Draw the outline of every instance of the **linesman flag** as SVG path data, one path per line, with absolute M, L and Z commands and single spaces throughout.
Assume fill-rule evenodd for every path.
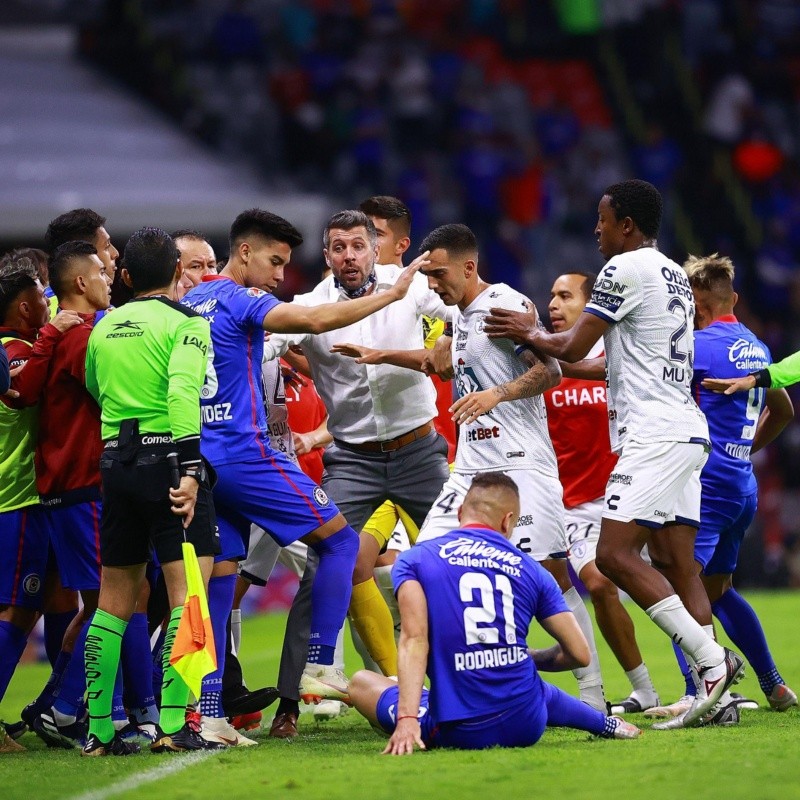
M 200 698 L 202 681 L 205 676 L 217 669 L 216 651 L 207 598 L 197 557 L 193 544 L 185 542 L 181 545 L 187 584 L 186 598 L 170 656 L 170 663 L 180 675 L 196 699 Z

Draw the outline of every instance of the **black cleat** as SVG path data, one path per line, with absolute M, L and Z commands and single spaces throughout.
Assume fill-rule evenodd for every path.
M 222 703 L 226 716 L 231 717 L 254 713 L 263 710 L 276 701 L 280 695 L 276 687 L 267 687 L 251 691 L 242 686 L 222 694 Z
M 140 752 L 140 747 L 136 744 L 132 742 L 125 742 L 116 733 L 109 743 L 104 743 L 94 734 L 90 734 L 84 746 L 81 751 L 81 756 L 93 757 L 113 755 L 114 756 L 126 756 L 136 754 Z
M 189 724 L 184 724 L 184 726 L 176 732 L 171 734 L 166 734 L 157 726 L 155 739 L 150 746 L 151 753 L 183 752 L 203 750 L 212 750 L 225 749 L 225 744 L 205 741 Z

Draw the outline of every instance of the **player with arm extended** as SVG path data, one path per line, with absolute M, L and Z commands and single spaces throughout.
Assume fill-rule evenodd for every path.
M 557 384 L 561 376 L 557 362 L 549 357 L 542 360 L 523 348 L 517 350 L 511 341 L 491 340 L 484 334 L 484 318 L 491 305 L 501 304 L 508 309 L 527 308 L 528 300 L 505 284 L 489 285 L 478 276 L 478 246 L 473 232 L 465 225 L 454 224 L 438 227 L 420 245 L 430 252 L 430 264 L 425 270 L 429 285 L 447 305 L 456 307 L 453 323 L 452 354 L 458 399 L 451 408 L 454 420 L 461 425 L 454 469 L 423 523 L 418 542 L 446 533 L 456 524 L 456 513 L 475 473 L 487 470 L 508 471 L 520 485 L 524 508 L 511 541 L 553 573 L 590 646 L 592 657 L 589 665 L 575 670 L 583 700 L 598 709 L 606 709 L 590 617 L 568 574 L 562 496 L 556 460 L 548 431 L 543 392 Z M 427 350 L 402 353 L 371 352 L 369 360 L 389 358 L 390 362 L 420 369 L 428 362 Z M 339 351 L 352 356 L 364 351 L 350 345 L 340 345 Z
M 82 752 L 83 756 L 126 755 L 139 748 L 120 739 L 111 720 L 112 692 L 119 664 L 121 643 L 145 579 L 145 570 L 152 549 L 159 560 L 167 589 L 170 612 L 164 644 L 160 722 L 150 749 L 155 753 L 204 749 L 208 746 L 184 720 L 189 688 L 169 661 L 187 591 L 181 544 L 188 540 L 195 548 L 205 586 L 208 581 L 218 543 L 209 473 L 200 451 L 200 393 L 205 373 L 209 343 L 209 324 L 199 315 L 173 301 L 180 273 L 179 254 L 169 234 L 157 228 L 143 228 L 134 233 L 126 243 L 122 279 L 133 289 L 134 299 L 96 324 L 90 334 L 86 356 L 86 386 L 101 408 L 101 435 L 105 443 L 100 462 L 104 505 L 100 522 L 101 584 L 98 605 L 87 634 L 85 653 L 87 692 L 90 717 L 89 736 Z M 177 453 L 179 486 L 173 486 L 171 457 Z
M 384 753 L 398 755 L 411 754 L 415 748 L 447 747 L 465 749 L 531 746 L 539 740 L 546 725 L 576 727 L 607 738 L 635 738 L 641 731 L 617 717 L 609 717 L 541 680 L 538 671 L 560 671 L 589 663 L 588 646 L 553 577 L 508 541 L 520 512 L 519 488 L 506 473 L 476 473 L 458 511 L 457 529 L 416 545 L 399 556 L 392 573 L 402 621 L 399 651 L 399 683 L 365 670 L 355 674 L 349 688 L 355 706 L 372 724 L 392 735 Z M 558 642 L 545 650 L 529 650 L 526 641 L 533 618 Z M 426 671 L 430 680 L 430 692 L 422 687 Z
M 230 231 L 231 255 L 220 275 L 208 276 L 181 301 L 210 321 L 211 335 L 206 382 L 202 392 L 203 450 L 219 474 L 215 490 L 222 545 L 221 559 L 235 572 L 236 562 L 244 556 L 251 524 L 257 524 L 284 546 L 300 538 L 319 556 L 319 566 L 311 590 L 311 627 L 306 667 L 296 681 L 302 680 L 309 691 L 346 696 L 346 679 L 333 668 L 334 646 L 349 604 L 352 571 L 358 548 L 358 537 L 326 493 L 284 456 L 271 449 L 260 387 L 265 331 L 291 333 L 321 333 L 355 323 L 406 296 L 417 269 L 407 269 L 387 291 L 364 294 L 350 302 L 330 302 L 310 308 L 296 303 L 282 303 L 270 293 L 280 284 L 294 248 L 303 242 L 300 233 L 283 218 L 259 209 L 251 209 L 237 216 Z M 222 709 L 218 690 L 204 707 L 204 715 L 220 719 Z M 227 620 L 232 604 L 232 592 L 227 610 L 217 607 Z M 218 651 L 219 674 L 225 667 L 221 659 Z
M 612 448 L 621 455 L 607 488 L 596 561 L 598 568 L 637 602 L 666 634 L 680 645 L 697 669 L 700 683 L 696 700 L 686 714 L 685 725 L 698 725 L 731 685 L 739 681 L 745 668 L 741 657 L 714 641 L 710 604 L 694 563 L 694 540 L 700 517 L 700 472 L 710 448 L 707 422 L 691 396 L 694 301 L 685 271 L 657 250 L 656 241 L 661 218 L 662 201 L 658 190 L 646 181 L 630 180 L 610 186 L 600 200 L 596 229 L 601 253 L 608 259 L 595 284 L 591 299 L 571 330 L 549 335 L 539 327 L 535 314 L 493 309 L 485 324 L 490 335 L 508 337 L 539 352 L 570 362 L 582 360 L 602 335 L 605 345 Z M 641 550 L 646 543 L 659 553 L 659 566 L 669 571 L 672 581 L 642 559 Z
M 770 350 L 733 315 L 738 297 L 733 287 L 734 266 L 730 259 L 716 254 L 706 257 L 690 257 L 684 265 L 695 297 L 695 348 L 693 392 L 708 421 L 713 450 L 701 474 L 702 495 L 699 526 L 694 553 L 714 613 L 727 634 L 753 667 L 770 706 L 782 712 L 797 703 L 797 696 L 783 681 L 772 658 L 761 623 L 748 601 L 732 586 L 741 542 L 756 512 L 757 486 L 750 455 L 770 443 L 793 418 L 792 402 L 784 389 L 749 388 L 748 394 L 719 395 L 704 387 L 708 375 L 730 380 L 769 368 Z M 677 717 L 653 727 L 681 727 L 681 714 L 691 703 L 696 690 L 689 672 L 686 695 L 672 705 L 652 709 L 648 715 Z M 729 725 L 739 721 L 738 698 L 722 697 L 714 721 Z M 680 649 L 675 650 L 685 676 L 688 671 Z
M 617 587 L 597 569 L 595 559 L 602 515 L 605 487 L 618 459 L 611 450 L 608 433 L 608 409 L 605 384 L 598 381 L 563 377 L 560 385 L 545 392 L 548 426 L 558 462 L 560 480 L 564 489 L 565 521 L 570 565 L 590 593 L 598 626 L 631 683 L 632 691 L 628 697 L 612 706 L 612 713 L 635 713 L 659 704 L 659 699 L 637 643 L 633 622 L 620 601 Z M 559 276 L 553 284 L 549 309 L 552 329 L 556 332 L 569 330 L 579 318 L 590 297 L 597 276 L 593 273 L 573 271 Z M 603 343 L 600 339 L 590 351 L 587 358 L 603 358 Z
M 788 387 L 800 382 L 800 352 L 796 352 L 778 362 L 743 377 L 737 378 L 725 378 L 709 377 L 704 379 L 703 387 L 719 393 L 732 394 L 736 392 L 749 391 L 754 388 L 777 389 Z

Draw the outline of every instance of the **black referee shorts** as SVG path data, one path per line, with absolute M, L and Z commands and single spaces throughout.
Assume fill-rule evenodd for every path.
M 192 522 L 184 533 L 182 517 L 172 513 L 169 495 L 170 481 L 170 468 L 165 455 L 175 447 L 162 445 L 153 447 L 140 446 L 133 458 L 119 459 L 118 454 L 105 452 L 100 460 L 103 491 L 103 507 L 100 526 L 100 543 L 101 563 L 105 566 L 119 567 L 147 563 L 153 551 L 161 564 L 182 559 L 182 544 L 185 539 L 193 544 L 198 556 L 216 555 L 219 551 L 219 535 L 210 485 L 206 482 L 200 484 Z

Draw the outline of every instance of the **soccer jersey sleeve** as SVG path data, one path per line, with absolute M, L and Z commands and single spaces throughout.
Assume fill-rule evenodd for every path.
M 600 273 L 595 283 L 590 300 L 584 310 L 612 324 L 620 321 L 642 304 L 642 287 L 635 265 L 629 261 L 616 261 L 612 258 Z
M 403 553 L 397 558 L 391 574 L 395 596 L 402 584 L 409 580 L 414 580 L 419 581 L 417 551 L 421 551 L 421 548 L 413 548 Z
M 210 333 L 209 323 L 202 317 L 193 315 L 183 319 L 177 328 L 168 366 L 168 379 L 167 402 L 170 430 L 176 440 L 200 434 L 200 390 L 204 382 Z M 89 361 L 87 357 L 87 388 L 89 388 Z
M 697 383 L 709 375 L 711 369 L 712 349 L 707 335 L 702 331 L 695 331 L 694 336 L 694 345 L 693 382 Z
M 774 364 L 770 365 L 767 369 L 771 379 L 771 388 L 783 388 L 794 384 L 800 382 L 800 351 L 799 351 Z
M 534 562 L 537 568 L 535 596 L 536 597 L 535 610 L 536 619 L 540 622 L 549 617 L 569 611 L 560 588 L 551 574 Z
M 271 294 L 253 287 L 238 291 L 232 296 L 231 309 L 236 320 L 246 329 L 262 328 L 264 317 L 281 302 Z
M 39 332 L 39 336 L 31 349 L 24 368 L 14 379 L 14 389 L 19 392 L 19 398 L 14 402 L 15 407 L 31 406 L 38 402 L 46 382 L 55 345 L 63 334 L 49 322 Z

